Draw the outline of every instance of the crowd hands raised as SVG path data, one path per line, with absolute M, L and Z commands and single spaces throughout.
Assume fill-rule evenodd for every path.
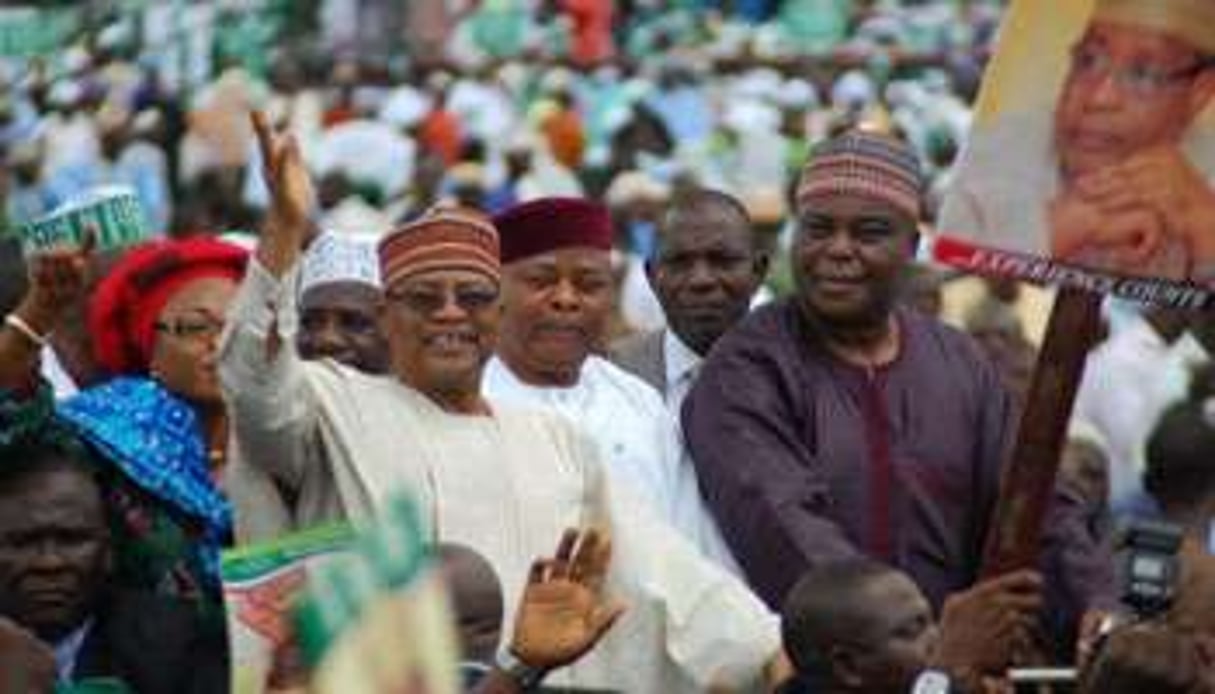
M 177 55 L 130 31 L 130 20 L 100 12 L 92 20 L 113 21 L 112 27 L 43 59 L 1 62 L 0 141 L 7 166 L 2 178 L 5 226 L 14 229 L 97 185 L 120 184 L 134 187 L 155 234 L 183 235 L 216 229 L 253 229 L 267 200 L 258 179 L 252 132 L 240 113 L 251 106 L 265 108 L 274 124 L 291 126 L 320 185 L 321 207 L 329 227 L 386 228 L 447 197 L 474 202 L 494 213 L 518 200 L 545 194 L 604 196 L 615 181 L 613 204 L 630 209 L 638 255 L 648 247 L 645 206 L 687 177 L 733 192 L 773 225 L 788 213 L 782 197 L 809 142 L 858 119 L 891 124 L 906 134 L 932 165 L 933 181 L 943 180 L 969 118 L 969 107 L 1002 3 L 875 3 L 753 2 L 727 8 L 696 0 L 685 3 L 638 3 L 636 7 L 583 3 L 455 3 L 437 27 L 409 18 L 409 55 L 395 42 L 382 52 L 352 36 L 329 36 L 322 19 L 319 34 L 282 35 L 253 58 L 208 53 L 182 75 Z M 400 17 L 356 27 L 358 32 L 385 35 Z
M 781 617 L 784 656 L 768 662 L 769 686 L 788 691 L 926 692 L 938 674 L 953 692 L 1010 692 L 1009 667 L 1041 664 L 1045 653 L 1042 615 L 1045 578 L 1034 571 L 1021 571 L 983 581 L 947 596 L 936 619 L 932 605 L 911 577 L 894 567 L 869 559 L 851 559 L 812 567 L 788 592 Z M 6 472 L 3 534 L 6 584 L 3 655 L 12 691 L 41 691 L 66 677 L 54 646 L 88 624 L 74 667 L 81 668 L 103 632 L 94 625 L 117 621 L 113 589 L 171 610 L 187 609 L 179 652 L 166 654 L 164 662 L 192 662 L 194 687 L 208 680 L 198 672 L 224 673 L 223 640 L 203 615 L 215 591 L 204 576 L 198 578 L 199 594 L 165 596 L 156 583 L 139 585 L 114 562 L 111 532 L 124 532 L 105 518 L 113 478 L 88 471 L 107 455 L 72 437 L 69 426 L 65 444 L 14 430 L 8 441 L 14 454 L 31 458 Z M 605 584 L 612 550 L 609 531 L 566 532 L 553 558 L 534 561 L 519 598 L 507 650 L 517 660 L 497 663 L 475 686 L 477 691 L 506 692 L 536 686 L 545 673 L 573 663 L 597 645 L 624 614 L 628 596 L 611 595 Z M 1209 638 L 1196 621 L 1138 623 L 1098 634 L 1095 611 L 1083 621 L 1081 682 L 1088 691 L 1201 691 L 1210 655 Z M 27 397 L 40 391 L 36 373 L 40 338 L 55 332 L 84 297 L 98 264 L 90 235 L 82 247 L 57 249 L 31 258 L 28 293 L 13 311 L 26 329 L 8 325 L 0 335 L 8 388 Z M 254 116 L 272 202 L 255 258 L 266 271 L 280 276 L 290 272 L 316 237 L 313 187 L 292 137 L 274 133 L 263 116 Z M 180 396 L 197 415 L 202 431 L 226 429 L 205 423 L 216 416 L 203 371 L 173 366 L 191 355 L 206 368 L 217 347 L 219 327 L 194 337 L 186 355 L 175 355 L 165 344 L 144 346 L 144 377 Z M 208 302 L 218 293 L 229 298 L 236 282 L 220 272 L 180 286 L 154 318 L 155 326 L 173 325 L 172 310 L 190 310 L 181 301 Z M 136 687 L 186 686 L 156 671 L 156 658 L 135 667 L 118 655 L 106 664 Z M 65 493 L 54 505 L 67 509 L 63 518 L 24 513 L 25 509 L 51 507 L 36 495 Z M 1191 593 L 1207 584 L 1190 569 L 1179 605 L 1191 604 Z M 75 602 L 55 619 L 65 585 L 73 586 Z M 39 576 L 51 586 L 38 591 Z M 173 501 L 153 498 L 154 507 Z
M 0 331 L 0 440 L 7 463 L 0 470 L 0 692 L 40 692 L 95 676 L 120 678 L 133 692 L 226 691 L 227 661 L 216 561 L 220 548 L 255 542 L 322 519 L 375 517 L 380 483 L 418 491 L 446 541 L 470 546 L 490 572 L 475 591 L 496 592 L 496 611 L 460 591 L 462 576 L 449 576 L 461 627 L 467 610 L 496 632 L 463 635 L 471 692 L 584 691 L 1015 692 L 1009 669 L 1053 665 L 1076 666 L 1080 692 L 1211 692 L 1212 575 L 1207 539 L 1215 486 L 1194 459 L 1215 450 L 1201 382 L 1162 421 L 1149 452 L 1146 491 L 1185 532 L 1176 597 L 1168 612 L 1144 621 L 1121 616 L 1109 575 L 1108 464 L 1086 465 L 1078 434 L 1060 486 L 1042 566 L 981 580 L 980 549 L 998 482 L 1007 421 L 1017 410 L 1010 365 L 1027 340 L 997 321 L 981 348 L 917 310 L 900 278 L 909 266 L 918 223 L 929 211 L 905 191 L 926 189 L 915 155 L 895 139 L 851 132 L 829 139 L 816 158 L 887 167 L 880 196 L 857 195 L 856 182 L 798 162 L 790 249 L 794 296 L 747 316 L 776 248 L 757 236 L 756 209 L 725 193 L 689 187 L 636 219 L 658 226 L 643 271 L 668 326 L 642 335 L 662 357 L 657 368 L 618 368 L 644 352 L 646 341 L 611 342 L 613 219 L 597 204 L 565 197 L 509 202 L 493 220 L 466 208 L 420 205 L 380 241 L 349 253 L 358 270 L 324 258 L 334 242 L 325 181 L 314 182 L 300 141 L 257 113 L 251 123 L 268 207 L 252 254 L 209 238 L 157 242 L 125 255 L 86 243 L 30 257 L 27 291 L 4 306 L 12 317 Z M 54 355 L 79 393 L 57 402 L 38 372 Z M 881 373 L 876 419 L 833 407 L 866 400 L 863 374 Z M 860 443 L 861 431 L 886 441 L 897 466 L 925 466 L 923 471 L 867 469 L 883 448 Z M 937 445 L 916 430 L 927 408 L 940 417 Z M 557 415 L 614 422 L 626 433 L 581 428 Z M 515 403 L 530 397 L 557 413 L 520 416 Z M 1180 328 L 1205 344 L 1207 325 L 1195 318 Z M 937 344 L 954 373 L 920 347 Z M 974 489 L 958 491 L 950 478 L 974 479 Z M 907 452 L 944 458 L 936 469 Z M 562 397 L 587 409 L 560 413 Z M 856 497 L 852 478 L 874 487 Z M 826 426 L 808 414 L 832 411 Z M 484 196 L 457 196 L 480 208 Z

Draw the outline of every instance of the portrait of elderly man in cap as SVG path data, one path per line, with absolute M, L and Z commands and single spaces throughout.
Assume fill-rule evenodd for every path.
M 970 238 L 985 246 L 1029 252 L 1117 273 L 1209 282 L 1215 278 L 1215 112 L 1215 0 L 1095 0 L 1081 21 L 1069 22 L 1073 8 L 1056 17 L 1053 8 L 1021 6 L 1009 17 L 1002 46 L 953 189 L 946 199 L 940 226 L 942 233 Z M 1053 106 L 1035 101 L 1051 91 L 1041 75 L 1051 75 L 1049 52 L 1057 48 L 1064 60 Z M 1020 60 L 1031 44 L 1040 52 L 1035 60 Z M 1059 27 L 1070 25 L 1067 37 Z

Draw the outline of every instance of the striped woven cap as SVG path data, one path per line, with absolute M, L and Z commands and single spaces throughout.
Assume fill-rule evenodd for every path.
M 460 208 L 444 208 L 430 211 L 420 218 L 392 231 L 379 242 L 378 251 L 383 286 L 387 288 L 406 277 L 426 271 L 442 269 L 466 269 L 482 273 L 497 281 L 501 273 L 498 233 L 488 218 L 476 211 Z
M 924 184 L 922 169 L 914 152 L 903 142 L 887 136 L 867 131 L 853 130 L 823 142 L 814 148 L 803 170 L 797 191 L 798 207 L 804 207 L 811 199 L 839 195 L 857 195 L 884 201 L 917 221 L 921 219 Z

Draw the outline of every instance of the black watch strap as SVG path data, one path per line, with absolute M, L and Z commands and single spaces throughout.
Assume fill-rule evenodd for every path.
M 528 665 L 521 660 L 508 648 L 500 648 L 496 656 L 495 664 L 500 670 L 515 680 L 523 691 L 531 691 L 537 689 L 547 673 L 545 670 Z

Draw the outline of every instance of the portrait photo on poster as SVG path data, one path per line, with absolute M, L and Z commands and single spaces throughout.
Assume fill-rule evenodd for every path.
M 937 223 L 941 242 L 933 257 L 963 269 L 1084 288 L 1161 304 L 1192 307 L 1208 306 L 1215 283 L 1215 0 L 1013 0 L 1001 30 L 1000 38 L 983 84 L 972 127 Z

